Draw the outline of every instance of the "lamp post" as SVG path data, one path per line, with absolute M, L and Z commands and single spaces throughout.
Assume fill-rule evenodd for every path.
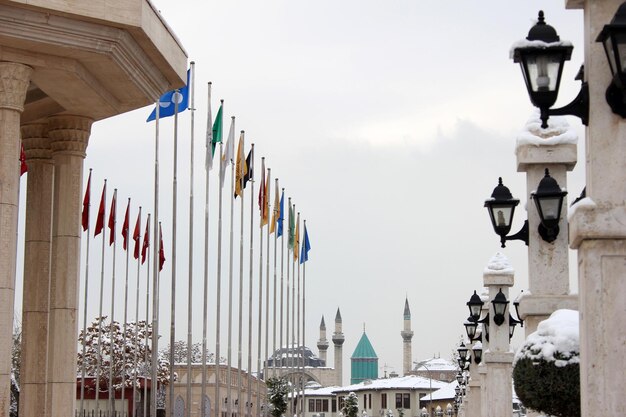
M 423 367 L 427 370 L 429 377 L 429 384 L 430 388 L 429 401 L 429 413 L 433 412 L 432 411 L 432 391 L 433 393 L 432 386 L 432 377 L 431 370 L 425 364 L 425 362 L 419 362 L 416 369 L 420 369 L 418 368 Z M 427 414 L 427 416 L 429 415 L 431 414 Z

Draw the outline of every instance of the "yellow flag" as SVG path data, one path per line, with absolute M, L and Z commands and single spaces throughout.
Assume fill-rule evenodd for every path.
M 278 178 L 276 178 L 275 181 L 275 198 L 273 210 L 272 220 L 270 226 L 270 234 L 275 232 L 277 224 L 278 219 L 280 216 L 280 210 L 279 189 L 279 185 Z
M 267 225 L 269 221 L 269 204 L 270 174 L 270 170 L 268 167 L 264 190 L 263 203 L 262 215 L 261 226 Z
M 245 160 L 244 151 L 244 131 L 242 131 L 240 135 L 239 144 L 238 143 L 236 162 L 236 170 L 235 168 L 236 175 L 235 190 L 234 197 L 242 196 L 243 190 L 243 181 L 244 177 L 248 172 L 247 165 Z
M 299 245 L 299 223 L 300 213 L 298 213 L 297 216 L 296 226 L 295 228 L 294 247 L 293 252 L 294 256 L 294 260 L 298 261 Z

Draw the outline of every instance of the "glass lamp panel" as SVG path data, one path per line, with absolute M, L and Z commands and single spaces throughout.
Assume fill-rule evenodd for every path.
M 474 340 L 476 334 L 477 324 L 475 323 L 470 322 L 466 322 L 465 325 L 467 335 L 470 340 Z
M 614 37 L 610 36 L 608 38 L 615 42 L 615 49 L 619 56 L 618 57 L 619 61 L 618 62 L 618 71 L 622 73 L 626 72 L 626 32 L 615 33 Z M 613 60 L 617 57 L 611 57 Z M 611 65 L 615 65 L 612 62 Z
M 544 221 L 558 220 L 560 216 L 560 208 L 562 200 L 562 197 L 558 196 L 552 197 L 542 197 L 538 198 L 536 197 L 541 209 L 541 213 Z
M 507 303 L 495 302 L 493 302 L 494 309 L 494 313 L 497 315 L 504 315 L 506 308 Z
M 607 36 L 603 43 L 605 51 L 609 64 L 611 72 L 611 74 L 615 75 L 617 70 L 616 69 L 615 53 L 614 47 L 613 40 L 612 36 Z
M 510 227 L 512 220 L 513 212 L 514 210 L 514 206 L 492 205 L 491 209 L 495 227 Z
M 537 54 L 529 54 L 527 58 L 528 76 L 533 91 L 538 92 L 552 92 L 556 91 L 558 79 L 560 71 L 562 53 L 542 54 Z

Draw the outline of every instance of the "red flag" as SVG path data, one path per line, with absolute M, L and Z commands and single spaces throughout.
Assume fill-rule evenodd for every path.
M 95 228 L 94 237 L 101 233 L 104 227 L 105 210 L 106 198 L 106 179 L 105 182 L 102 193 L 101 201 L 99 207 Z
M 28 171 L 28 167 L 26 163 L 26 157 L 23 145 L 23 143 L 21 144 L 20 161 L 20 176 L 21 176 Z
M 161 224 L 159 222 L 159 233 L 160 237 L 159 254 L 159 271 L 161 271 L 165 262 L 166 259 L 164 253 L 164 248 L 162 234 Z
M 111 204 L 111 208 L 108 223 L 108 227 L 110 231 L 110 235 L 109 244 L 112 245 L 115 241 L 115 234 L 116 212 L 116 198 L 117 190 L 114 190 L 114 192 Z
M 127 251 L 127 243 L 129 228 L 129 213 L 130 203 L 130 199 L 129 197 L 127 207 L 123 224 L 121 232 L 121 234 L 123 237 L 123 249 Z
M 90 198 L 91 190 L 90 192 L 91 174 L 91 169 L 90 171 L 88 181 L 83 201 L 82 218 L 82 223 L 83 231 L 86 231 L 89 227 L 89 220 L 90 202 Z
M 144 264 L 146 259 L 146 256 L 148 251 L 150 238 L 149 229 L 149 217 L 148 217 L 145 230 L 143 243 L 141 253 L 142 258 L 140 263 Z
M 134 250 L 134 259 L 138 259 L 139 258 L 140 248 L 139 250 L 140 242 L 140 213 L 138 213 L 138 215 L 136 223 L 133 234 L 133 239 L 135 243 Z

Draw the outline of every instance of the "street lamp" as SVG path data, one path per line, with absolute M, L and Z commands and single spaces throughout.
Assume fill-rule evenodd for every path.
M 540 109 L 540 117 L 542 121 L 542 128 L 548 128 L 547 120 L 550 115 L 574 115 L 580 117 L 583 123 L 587 126 L 589 108 L 588 91 L 587 83 L 583 81 L 579 94 L 572 102 L 563 108 L 555 109 L 550 109 L 557 99 L 563 68 L 566 60 L 570 60 L 573 48 L 570 42 L 562 41 L 553 27 L 546 24 L 543 11 L 539 11 L 537 23 L 531 28 L 526 39 L 515 44 L 512 53 L 514 62 L 519 63 L 532 104 Z
M 499 326 L 503 324 L 505 319 L 505 315 L 506 308 L 509 302 L 504 294 L 501 289 L 499 291 L 491 302 L 493 306 L 494 312 L 494 323 Z
M 478 342 L 476 342 L 472 348 L 472 349 L 474 356 L 474 362 L 479 365 L 482 360 L 482 344 L 479 340 Z
M 610 24 L 606 24 L 595 41 L 602 42 L 608 60 L 611 73 L 613 77 L 611 83 L 607 89 L 605 95 L 607 102 L 614 113 L 626 119 L 626 106 L 624 92 L 626 85 L 626 49 L 626 3 L 623 3 L 618 9 Z
M 541 221 L 538 230 L 540 235 L 545 242 L 553 242 L 557 238 L 559 231 L 559 222 L 564 198 L 568 193 L 562 190 L 555 179 L 550 176 L 548 168 L 546 168 L 544 177 L 540 182 L 536 192 L 531 193 L 531 197 L 535 202 Z
M 549 175 L 549 171 L 546 167 L 544 178 L 540 181 L 536 191 L 530 194 L 534 201 L 540 218 L 540 223 L 538 227 L 538 233 L 543 240 L 550 243 L 558 238 L 560 217 L 564 198 L 567 194 L 559 185 L 557 181 Z M 520 201 L 513 199 L 509 189 L 502 184 L 503 179 L 499 178 L 499 183 L 494 190 L 490 199 L 486 200 L 484 205 L 488 210 L 494 231 L 501 237 L 501 246 L 505 247 L 506 240 L 523 240 L 527 246 L 529 241 L 528 228 L 528 220 L 526 220 L 523 227 L 516 234 L 509 236 L 505 235 L 510 229 L 515 207 Z M 470 311 L 471 316 L 475 315 Z
M 458 353 L 460 358 L 465 361 L 467 360 L 468 349 L 462 341 L 461 342 L 461 343 L 457 350 Z

